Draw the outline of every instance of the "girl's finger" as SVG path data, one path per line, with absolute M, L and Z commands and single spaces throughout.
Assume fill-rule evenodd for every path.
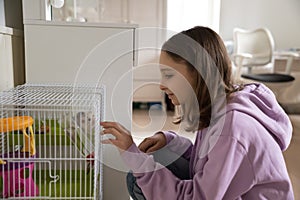
M 153 141 L 151 139 L 147 138 L 146 139 L 142 141 L 138 147 L 141 151 L 146 153 L 149 148 L 153 145 Z
M 116 122 L 100 122 L 100 125 L 104 128 L 114 128 L 119 129 L 119 124 Z
M 122 135 L 119 131 L 114 128 L 107 128 L 103 130 L 102 133 L 103 135 L 108 134 L 110 134 L 116 137 L 117 138 L 121 136 Z
M 116 122 L 100 122 L 100 124 L 103 128 L 107 129 L 108 128 L 114 128 L 119 131 L 122 132 L 126 132 L 126 133 L 128 132 L 127 129 L 118 123 Z
M 152 146 L 147 149 L 145 153 L 150 153 L 158 150 L 159 148 L 160 150 L 160 146 L 157 144 L 156 144 Z

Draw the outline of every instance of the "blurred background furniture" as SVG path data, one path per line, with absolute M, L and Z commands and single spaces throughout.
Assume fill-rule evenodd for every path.
M 293 53 L 285 52 L 285 55 L 290 57 L 287 63 L 285 73 L 274 73 L 274 52 L 275 46 L 273 37 L 270 31 L 266 28 L 260 28 L 252 30 L 248 30 L 237 28 L 233 29 L 233 38 L 234 46 L 233 61 L 237 69 L 236 74 L 236 79 L 239 79 L 240 77 L 257 81 L 266 82 L 289 82 L 295 79 L 290 75 L 290 70 L 293 59 L 295 55 Z M 247 73 L 244 73 L 242 68 L 247 68 Z
M 259 28 L 252 30 L 248 30 L 237 28 L 233 29 L 233 37 L 234 47 L 233 58 L 233 62 L 236 67 L 235 72 L 235 82 L 261 82 L 268 86 L 276 94 L 281 93 L 279 92 L 289 86 L 295 79 L 290 73 L 293 60 L 296 55 L 292 52 L 284 52 L 284 56 L 288 56 L 288 62 L 287 60 L 285 71 L 280 73 L 278 72 L 274 72 L 274 52 L 275 46 L 273 37 L 270 31 L 266 28 Z

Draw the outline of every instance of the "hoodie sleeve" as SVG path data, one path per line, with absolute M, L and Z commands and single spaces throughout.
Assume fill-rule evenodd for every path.
M 167 145 L 168 149 L 177 154 L 181 156 L 187 160 L 190 160 L 190 158 L 193 146 L 192 142 L 188 139 L 179 135 L 172 131 L 161 131 L 158 133 L 163 133 L 165 136 L 167 140 Z
M 233 138 L 224 137 L 220 137 L 217 143 L 207 156 L 203 158 L 195 158 L 196 165 L 203 165 L 200 169 L 196 171 L 191 180 L 181 180 L 174 176 L 170 171 L 154 161 L 152 157 L 141 152 L 139 150 L 134 144 L 127 151 L 122 154 L 125 162 L 132 170 L 137 179 L 138 184 L 141 188 L 146 198 L 150 200 L 155 199 L 155 200 L 176 199 L 184 200 L 219 199 L 235 199 L 240 196 L 246 191 L 253 180 L 253 175 L 252 168 L 247 158 L 246 153 L 243 147 L 238 141 Z

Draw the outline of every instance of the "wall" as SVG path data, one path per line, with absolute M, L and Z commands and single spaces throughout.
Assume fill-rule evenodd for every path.
M 250 0 L 252 1 L 244 0 L 222 0 L 221 3 L 220 28 L 220 34 L 224 40 L 228 40 L 232 39 L 232 32 L 234 27 L 253 29 L 259 27 L 265 27 L 269 28 L 273 35 L 275 40 L 275 44 L 277 49 L 284 49 L 289 48 L 296 47 L 300 48 L 300 22 L 300 0 Z

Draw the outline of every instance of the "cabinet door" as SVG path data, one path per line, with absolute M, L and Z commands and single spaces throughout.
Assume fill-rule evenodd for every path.
M 109 120 L 118 121 L 131 131 L 131 115 L 132 73 L 132 69 L 134 57 L 134 52 L 135 28 L 131 27 L 117 27 L 112 24 L 106 27 L 102 25 L 63 23 L 58 24 L 54 23 L 37 24 L 31 23 L 25 23 L 25 44 L 26 66 L 26 78 L 27 82 L 38 83 L 42 82 L 59 83 L 68 83 L 75 84 L 79 83 L 100 84 L 104 84 L 106 88 L 105 120 Z M 127 168 L 123 163 L 119 156 L 119 152 L 112 146 L 106 145 L 103 150 L 104 154 L 104 179 L 103 188 L 105 200 L 116 199 L 129 199 L 125 183 Z
M 1 91 L 15 87 L 14 86 L 13 69 L 12 52 L 12 48 L 11 35 L 1 34 L 0 35 L 0 91 Z
M 102 84 L 106 85 L 107 91 L 106 100 L 108 103 L 106 115 L 108 119 L 118 121 L 129 128 L 131 127 L 131 122 L 128 118 L 128 103 L 131 99 L 132 87 L 132 77 L 134 34 L 134 28 L 121 28 L 80 25 L 58 25 L 53 23 L 49 24 L 25 24 L 25 44 L 26 66 L 26 81 L 30 83 L 39 83 L 43 82 L 54 83 L 69 83 L 76 84 L 81 83 L 98 84 Z M 120 113 L 113 117 L 113 112 Z M 108 107 L 112 104 L 112 108 Z

